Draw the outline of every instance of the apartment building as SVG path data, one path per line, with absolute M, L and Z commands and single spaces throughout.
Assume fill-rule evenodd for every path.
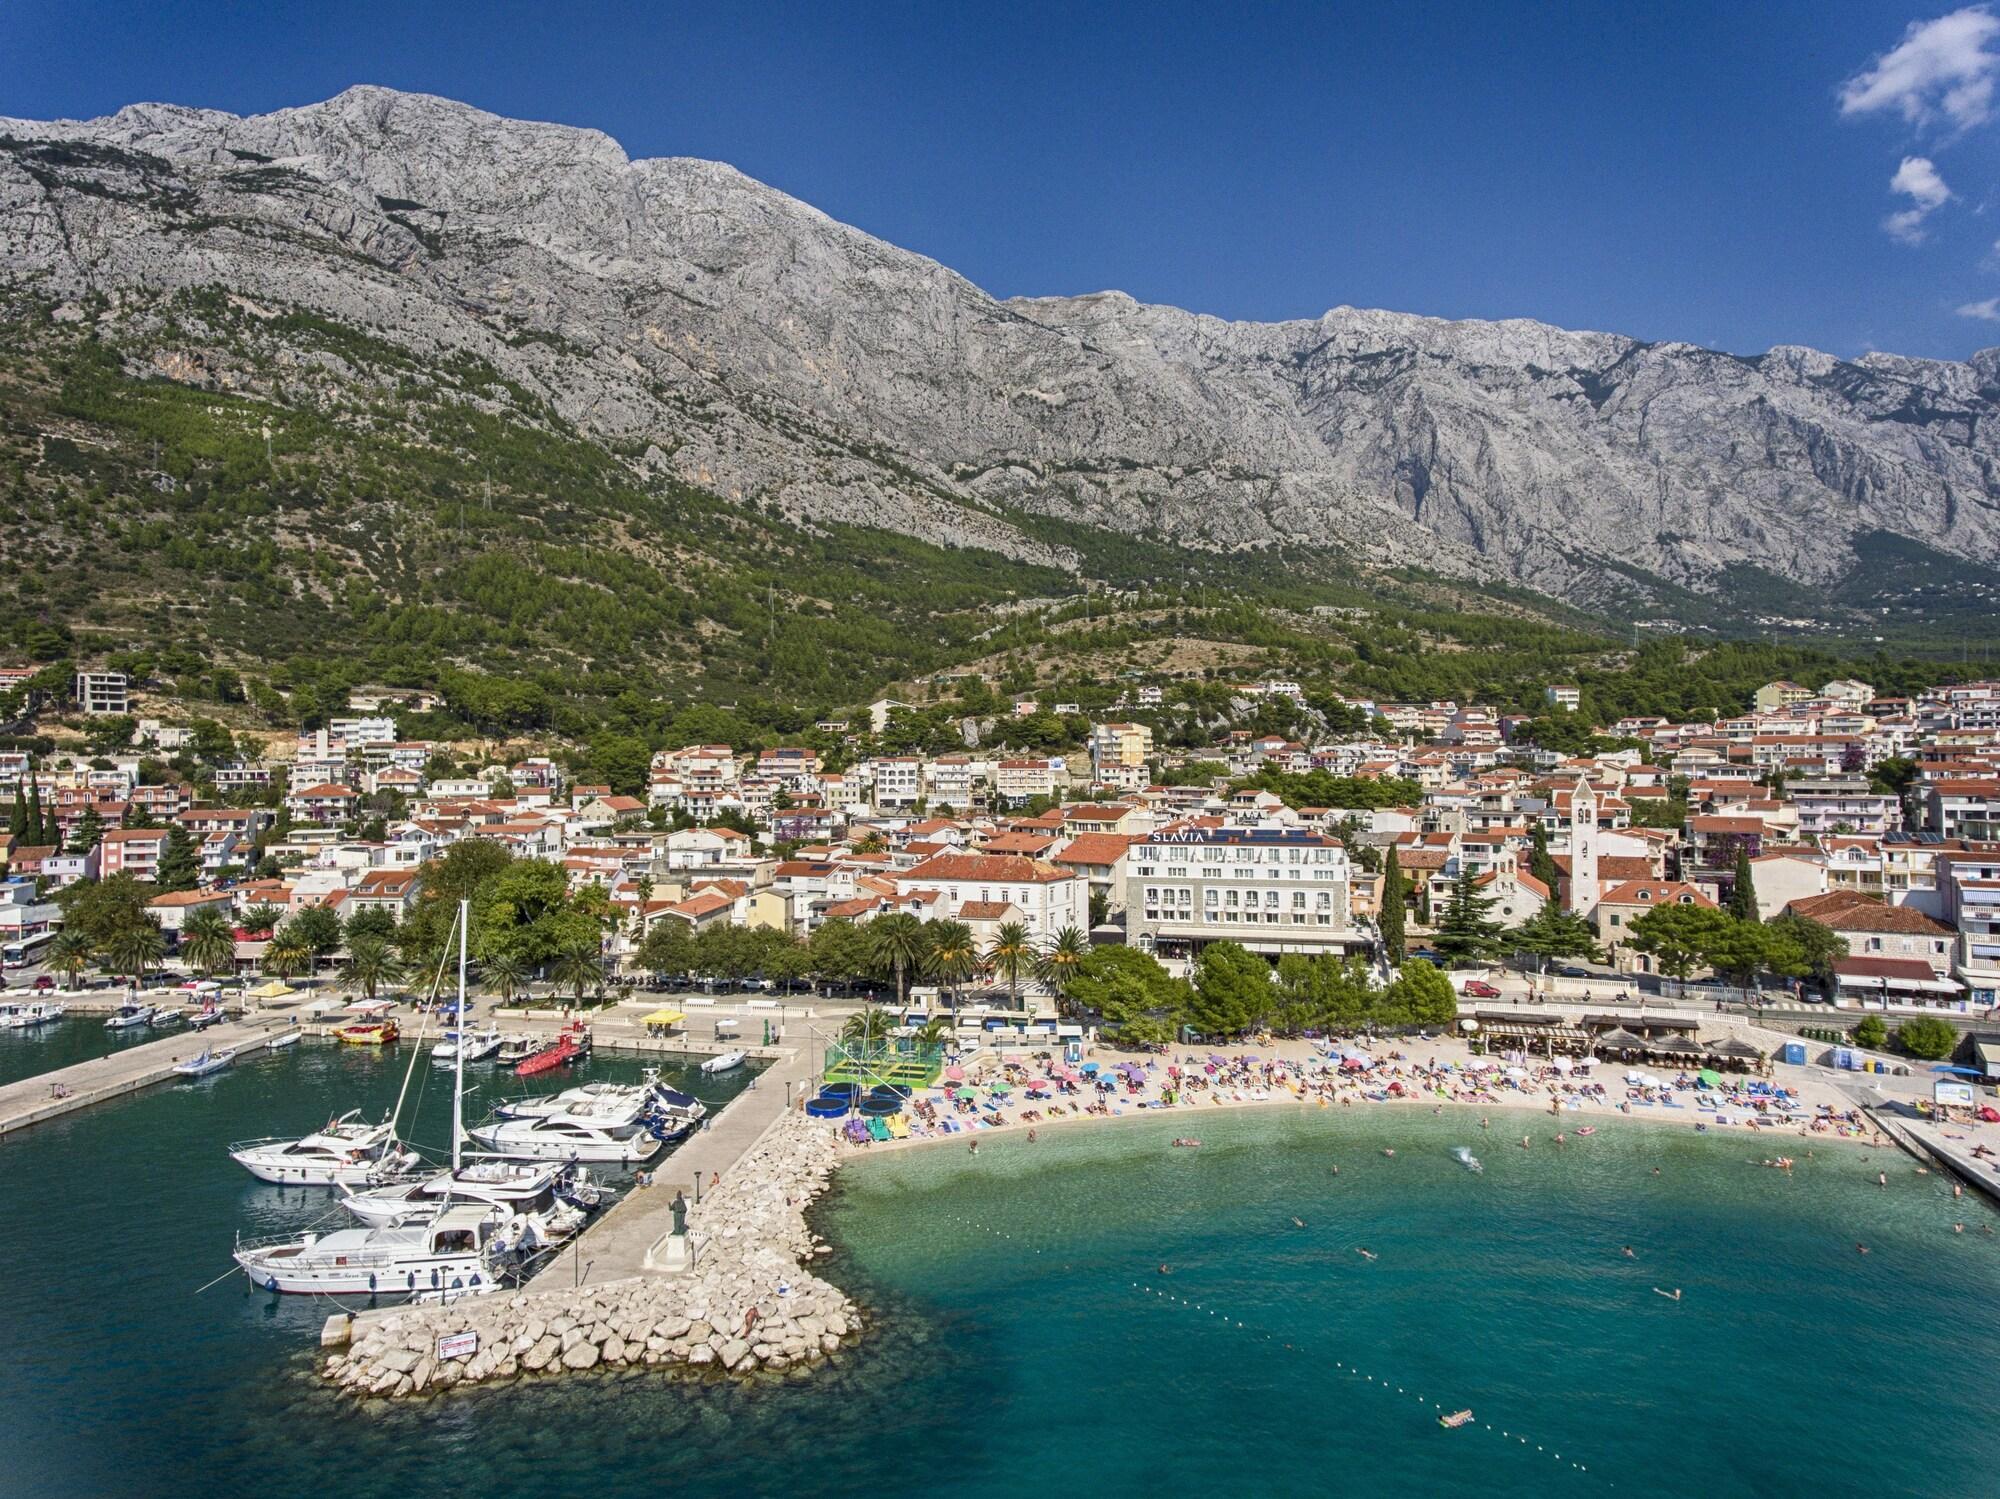
M 1337 839 L 1303 829 L 1198 827 L 1182 824 L 1149 835 L 1132 845 L 1127 854 L 1127 941 L 1164 958 L 1191 958 L 1210 942 L 1229 939 L 1260 953 L 1342 954 L 1369 946 L 1373 933 L 1354 922 L 1350 902 L 1352 871 L 1345 848 Z

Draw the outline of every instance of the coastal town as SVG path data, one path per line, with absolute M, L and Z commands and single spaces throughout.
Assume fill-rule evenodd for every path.
M 1972 681 L 1889 699 L 1861 680 L 1768 683 L 1734 716 L 1682 724 L 1645 716 L 1578 726 L 1585 747 L 1565 752 L 1520 736 L 1579 713 L 1578 690 L 1554 683 L 1536 720 L 1473 704 L 1346 701 L 1356 731 L 1314 742 L 1231 729 L 1209 744 L 1165 750 L 1156 741 L 1163 684 L 1134 684 L 1064 752 L 879 753 L 909 705 L 886 699 L 816 727 L 810 744 L 668 746 L 651 754 L 639 785 L 575 779 L 560 746 L 408 739 L 398 718 L 436 706 L 416 690 L 356 691 L 346 711 L 296 733 L 232 734 L 110 671 L 82 671 L 46 721 L 59 726 L 52 753 L 0 752 L 0 798 L 11 799 L 0 926 L 10 984 L 171 971 L 212 980 L 345 972 L 373 990 L 441 858 L 472 843 L 538 866 L 589 919 L 567 954 L 540 950 L 510 984 L 552 983 L 559 962 L 578 999 L 672 980 L 839 993 L 1052 1018 L 1081 1010 L 1063 979 L 1108 946 L 1147 956 L 1172 978 L 1197 977 L 1216 944 L 1259 956 L 1281 981 L 1289 960 L 1359 961 L 1384 982 L 1408 956 L 1454 971 L 1460 998 L 1532 993 L 1696 992 L 1718 1003 L 1821 1008 L 1832 1024 L 1946 1018 L 1987 1075 L 2000 1076 L 2000 1026 L 1984 1034 L 2000 982 L 2000 683 Z M 65 920 L 84 894 L 123 889 L 155 940 Z M 890 917 L 920 931 L 898 965 L 871 958 L 869 930 Z M 1234 686 L 1238 702 L 1300 698 L 1297 683 L 1269 679 Z M 1008 712 L 1078 722 L 1075 705 L 1015 697 Z

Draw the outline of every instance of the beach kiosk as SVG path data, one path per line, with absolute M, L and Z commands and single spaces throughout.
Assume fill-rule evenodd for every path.
M 670 1008 L 659 1008 L 643 1016 L 640 1022 L 650 1037 L 661 1038 L 669 1037 L 676 1027 L 683 1027 L 686 1019 L 685 1012 Z

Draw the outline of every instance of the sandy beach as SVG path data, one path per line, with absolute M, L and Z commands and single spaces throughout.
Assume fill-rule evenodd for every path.
M 1602 1060 L 1564 1073 L 1545 1061 L 1512 1062 L 1479 1056 L 1459 1037 L 1408 1039 L 1366 1048 L 1376 1065 L 1364 1071 L 1341 1072 L 1311 1041 L 1289 1040 L 1181 1049 L 1145 1056 L 1099 1047 L 1084 1053 L 1100 1070 L 1142 1068 L 1140 1089 L 1100 1095 L 1088 1082 L 1077 1091 L 1031 1100 L 1018 1080 L 998 1111 L 979 1108 L 974 1116 L 956 1111 L 940 1088 L 916 1096 L 933 1107 L 937 1124 L 907 1112 L 908 1136 L 855 1142 L 845 1135 L 846 1120 L 826 1121 L 848 1155 L 947 1144 L 975 1147 L 983 1139 L 1117 1119 L 1169 1118 L 1189 1125 L 1189 1138 L 1198 1140 L 1202 1115 L 1222 1109 L 1265 1108 L 1323 1109 L 1384 1108 L 1506 1112 L 1488 1126 L 1499 1143 L 1520 1145 L 1523 1124 L 1532 1149 L 1615 1120 L 1663 1123 L 1734 1132 L 1771 1143 L 1774 1155 L 1785 1154 L 1781 1142 L 1797 1139 L 1889 1147 L 1890 1142 L 1856 1113 L 1852 1101 L 1805 1068 L 1777 1066 L 1769 1078 L 1726 1074 L 1721 1088 L 1674 1087 L 1678 1078 L 1694 1079 L 1694 1071 Z M 984 1101 L 990 1084 L 1007 1075 L 1045 1078 L 1051 1067 L 1026 1050 L 979 1056 L 962 1086 Z M 1739 1091 L 1755 1081 L 1788 1089 L 1795 1100 L 1790 1118 L 1760 1115 Z M 1655 1089 L 1628 1086 L 1627 1072 L 1642 1072 L 1668 1086 Z

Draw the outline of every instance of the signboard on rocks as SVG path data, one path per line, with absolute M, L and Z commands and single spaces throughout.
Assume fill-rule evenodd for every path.
M 436 1347 L 436 1360 L 441 1363 L 454 1360 L 471 1358 L 479 1348 L 479 1335 L 475 1332 L 467 1331 L 438 1337 Z

